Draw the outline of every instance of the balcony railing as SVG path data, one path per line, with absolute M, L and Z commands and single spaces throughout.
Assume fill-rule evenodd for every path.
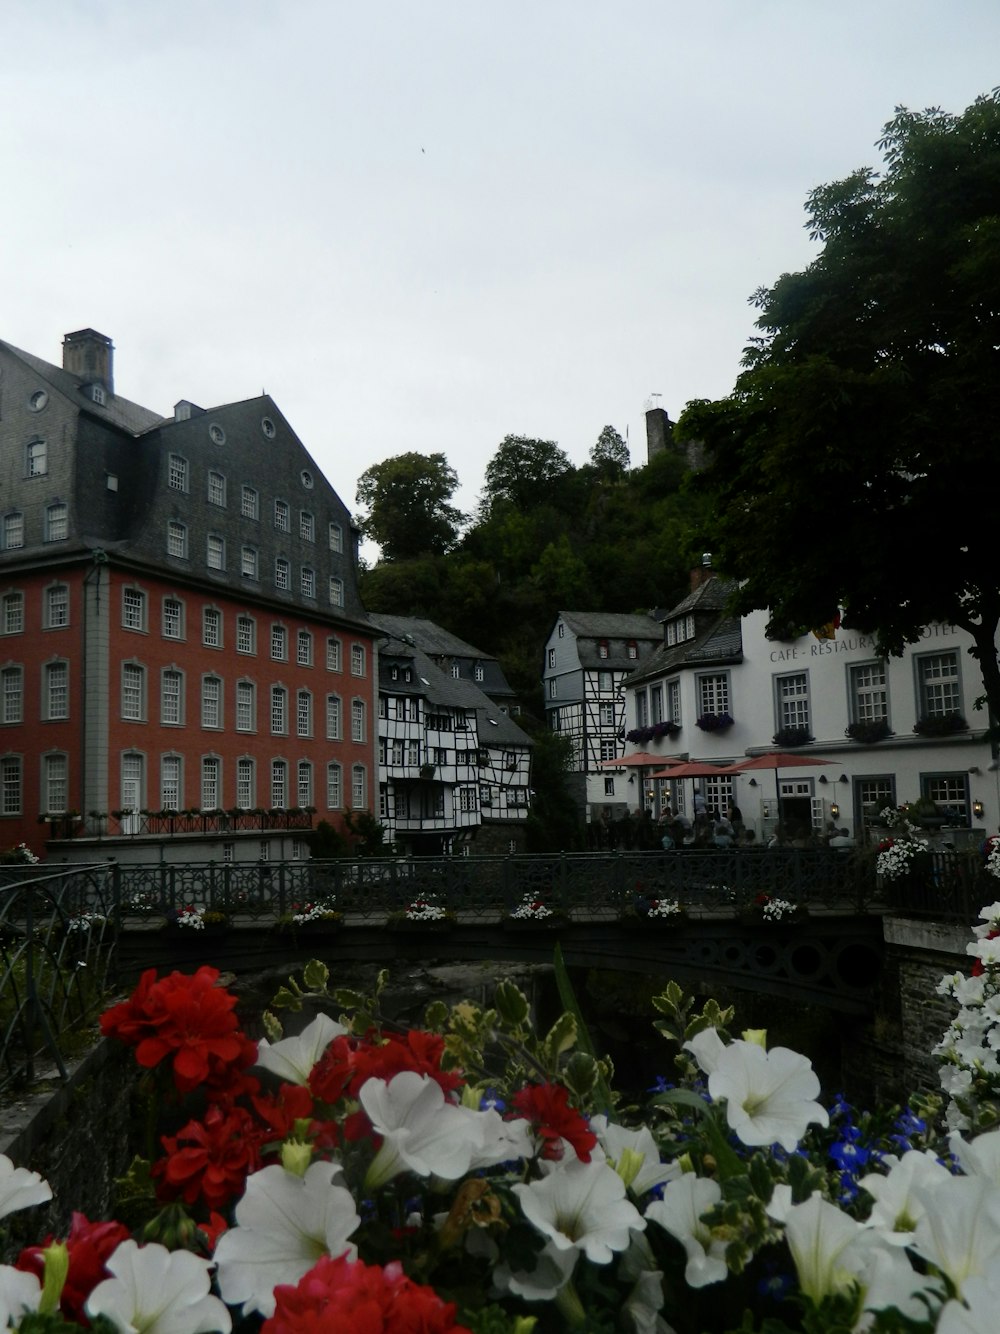
M 42 814 L 38 823 L 48 827 L 49 839 L 156 836 L 166 837 L 245 832 L 281 832 L 309 831 L 313 826 L 314 808 L 264 809 L 246 810 L 233 808 L 228 810 L 114 811 L 107 814 L 92 812 L 85 817 L 75 814 Z

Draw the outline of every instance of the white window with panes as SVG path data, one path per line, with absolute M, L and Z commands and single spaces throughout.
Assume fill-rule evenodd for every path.
M 326 699 L 326 739 L 331 740 L 341 740 L 343 735 L 342 704 L 340 697 L 334 694 L 329 694 Z
M 163 671 L 161 677 L 161 704 L 160 715 L 162 724 L 178 726 L 183 724 L 183 677 L 181 671 L 171 668 Z
M 169 811 L 176 811 L 180 809 L 182 804 L 181 757 L 176 755 L 162 755 L 160 763 L 160 797 L 161 809 Z
M 24 595 L 20 592 L 9 592 L 3 596 L 2 618 L 3 634 L 8 635 L 24 633 Z
M 340 764 L 332 762 L 327 765 L 327 809 L 338 809 L 342 806 L 343 800 L 342 769 Z
M 46 507 L 45 516 L 45 542 L 65 541 L 68 537 L 68 506 L 62 502 L 56 502 Z
M 19 665 L 5 667 L 0 674 L 0 685 L 2 685 L 2 700 L 0 700 L 0 710 L 3 724 L 19 723 L 23 722 L 23 668 Z
M 312 735 L 312 719 L 313 713 L 312 694 L 307 690 L 298 690 L 296 700 L 296 732 L 299 737 L 308 737 Z
M 63 584 L 49 586 L 45 591 L 44 614 L 44 623 L 46 628 L 53 629 L 69 626 L 69 587 Z
M 175 454 L 170 454 L 168 460 L 168 488 L 184 492 L 188 491 L 188 481 L 189 473 L 187 460 L 182 456 Z
M 606 738 L 601 740 L 600 745 L 600 760 L 607 761 L 617 758 L 617 744 L 615 740 Z
M 353 644 L 351 650 L 351 674 L 357 677 L 364 677 L 366 668 L 366 656 L 364 646 L 357 644 Z
M 888 717 L 888 703 L 887 676 L 884 662 L 872 662 L 855 665 L 850 668 L 850 694 L 851 721 L 858 723 L 872 723 L 886 721 Z
M 312 805 L 313 782 L 312 777 L 312 766 L 309 761 L 301 760 L 297 765 L 296 800 L 298 807 L 304 808 Z
M 298 665 L 308 667 L 312 665 L 313 655 L 313 636 L 309 631 L 300 629 L 297 634 L 296 649 L 296 660 Z
M 274 622 L 271 628 L 271 660 L 282 661 L 287 660 L 288 652 L 287 628 Z
M 68 757 L 60 753 L 45 756 L 43 762 L 43 800 L 45 812 L 53 813 L 62 813 L 68 809 Z
M 279 499 L 274 502 L 274 526 L 278 531 L 285 532 L 290 532 L 290 511 L 288 502 Z
M 245 545 L 241 547 L 241 573 L 243 577 L 255 580 L 258 578 L 258 554 L 257 549 L 251 546 Z
M 256 730 L 256 687 L 254 683 L 249 681 L 238 681 L 236 687 L 236 730 L 242 732 L 252 732 Z
M 287 691 L 283 686 L 275 685 L 271 687 L 270 700 L 270 729 L 272 734 L 279 735 L 286 734 L 288 729 L 287 712 Z
M 915 659 L 918 685 L 918 713 L 921 718 L 938 718 L 960 712 L 961 694 L 958 652 L 945 652 L 920 656 Z
M 363 809 L 367 802 L 367 772 L 364 765 L 355 765 L 352 769 L 352 809 Z
M 181 559 L 186 559 L 188 551 L 187 527 L 181 522 L 172 520 L 167 523 L 167 552 L 168 556 Z
M 145 668 L 139 664 L 131 663 L 123 663 L 121 671 L 121 715 L 124 720 L 141 721 L 145 719 Z
M 275 587 L 280 590 L 288 590 L 290 586 L 290 562 L 285 558 L 280 557 L 275 559 L 274 576 Z
M 776 720 L 778 730 L 787 729 L 808 729 L 810 725 L 809 681 L 807 673 L 795 673 L 779 676 L 775 679 L 776 701 Z
M 216 676 L 205 676 L 202 680 L 202 693 L 201 724 L 203 728 L 214 729 L 222 728 L 222 680 Z
M 644 689 L 635 692 L 636 720 L 636 726 L 639 728 L 647 727 L 649 724 L 648 692 Z
M 330 604 L 336 607 L 344 607 L 344 582 L 341 578 L 334 576 L 329 576 L 328 593 Z
M 22 759 L 18 756 L 5 756 L 0 763 L 0 813 L 6 816 L 20 814 L 22 803 Z
M 69 663 L 45 663 L 45 716 L 50 719 L 55 718 L 69 718 Z
M 209 503 L 221 507 L 226 507 L 226 477 L 219 471 L 209 470 L 207 480 L 207 498 Z
M 23 514 L 19 512 L 13 512 L 4 516 L 3 523 L 3 542 L 4 548 L 9 550 L 24 547 L 24 525 Z
M 351 707 L 352 723 L 352 741 L 362 743 L 366 740 L 366 706 L 364 700 L 354 699 Z
M 677 679 L 666 683 L 666 719 L 680 725 L 681 717 L 681 700 L 680 683 Z
M 243 614 L 237 616 L 236 635 L 236 652 L 245 655 L 253 655 L 256 651 L 256 625 L 253 617 Z
M 326 669 L 329 671 L 338 672 L 342 672 L 342 643 L 340 639 L 334 636 L 327 638 L 326 653 Z
M 702 675 L 697 678 L 697 685 L 699 705 L 699 716 L 710 715 L 719 715 L 730 712 L 730 694 L 728 673 Z
M 331 552 L 338 553 L 343 553 L 343 530 L 341 525 L 332 521 L 329 525 L 329 548 Z
M 123 589 L 122 614 L 122 623 L 124 628 L 137 631 L 144 631 L 146 627 L 146 594 L 142 591 L 131 587 Z
M 46 475 L 47 471 L 47 443 L 42 440 L 34 440 L 28 443 L 26 451 L 26 471 L 28 478 Z
M 243 518 L 254 520 L 259 519 L 259 494 L 255 489 L 244 484 L 241 489 L 241 514 Z
M 215 756 L 206 756 L 201 759 L 201 806 L 203 811 L 209 811 L 219 809 L 221 805 L 221 790 L 222 764 L 221 759 Z
M 287 807 L 288 801 L 288 788 L 287 765 L 284 760 L 276 759 L 271 762 L 271 782 L 270 799 L 272 808 L 283 809 Z
M 310 542 L 314 542 L 315 538 L 315 523 L 313 514 L 301 510 L 300 515 L 299 535 L 302 540 Z
M 970 825 L 968 775 L 964 772 L 958 773 L 921 775 L 921 796 L 930 799 L 945 813 L 948 822 L 961 826 Z
M 209 533 L 206 544 L 206 561 L 208 569 L 225 570 L 225 546 L 224 539 L 219 535 Z
M 241 757 L 237 760 L 236 781 L 236 805 L 243 810 L 253 809 L 255 803 L 256 794 L 255 773 L 255 763 L 252 757 Z
M 665 627 L 665 642 L 669 647 L 684 642 L 693 638 L 695 633 L 695 624 L 693 615 L 689 614 L 669 621 Z
M 222 613 L 218 608 L 205 607 L 203 611 L 203 645 L 207 647 L 221 648 L 223 643 L 222 628 Z
M 316 588 L 315 571 L 310 567 L 303 566 L 300 572 L 300 583 L 301 593 L 303 597 L 314 598 L 316 594 Z
M 602 728 L 614 727 L 616 723 L 615 710 L 615 703 L 603 702 L 599 704 L 599 723 Z
M 171 598 L 164 598 L 162 605 L 162 637 L 179 640 L 183 638 L 183 604 L 179 599 Z

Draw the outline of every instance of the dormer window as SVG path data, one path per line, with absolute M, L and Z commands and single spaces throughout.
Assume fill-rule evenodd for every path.
M 103 385 L 95 382 L 86 386 L 84 391 L 93 403 L 104 406 L 106 402 L 106 391 Z
M 632 660 L 638 659 L 638 648 L 636 640 L 629 640 L 626 647 L 627 657 Z
M 695 624 L 693 615 L 689 614 L 667 622 L 665 630 L 665 641 L 668 646 L 672 646 L 694 638 L 695 634 Z
M 597 645 L 598 651 L 598 657 L 601 659 L 608 659 L 610 654 L 609 642 L 606 640 L 599 640 Z

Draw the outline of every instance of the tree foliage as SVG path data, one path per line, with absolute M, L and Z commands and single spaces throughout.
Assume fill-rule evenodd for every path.
M 996 435 L 1000 408 L 1000 98 L 979 98 L 962 115 L 899 108 L 878 142 L 886 165 L 881 175 L 865 168 L 812 192 L 807 203 L 810 233 L 822 246 L 811 265 L 754 294 L 760 334 L 749 346 L 734 391 L 726 400 L 691 403 L 678 424 L 681 435 L 705 441 L 711 461 L 699 484 L 716 516 L 708 527 L 713 554 L 740 581 L 740 608 L 771 607 L 773 624 L 799 627 L 824 622 L 839 605 L 848 623 L 877 636 L 884 652 L 899 653 L 931 620 L 955 623 L 973 635 L 991 709 L 1000 718 L 1000 679 L 995 648 L 1000 596 L 993 564 L 993 505 L 1000 474 Z
M 554 482 L 572 471 L 572 465 L 568 457 L 554 441 L 540 440 L 517 435 L 506 435 L 486 467 L 484 495 L 489 506 L 503 499 L 518 507 L 537 504 L 540 496 L 551 493 Z
M 415 559 L 425 554 L 442 554 L 454 545 L 463 515 L 449 503 L 458 485 L 458 477 L 442 452 L 428 455 L 409 451 L 372 465 L 358 478 L 356 500 L 369 508 L 367 514 L 361 516 L 360 527 L 363 534 L 378 543 L 385 560 Z
M 630 467 L 630 456 L 628 446 L 618 431 L 610 425 L 605 425 L 590 452 L 590 463 L 606 476 L 613 478 L 621 476 Z

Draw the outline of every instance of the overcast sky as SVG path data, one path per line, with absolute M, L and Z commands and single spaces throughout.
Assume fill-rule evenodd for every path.
M 363 469 L 403 450 L 443 451 L 460 477 L 459 505 L 474 507 L 488 460 L 508 432 L 553 439 L 580 465 L 606 422 L 629 436 L 634 464 L 645 462 L 644 410 L 653 400 L 676 417 L 690 398 L 723 396 L 732 386 L 753 321 L 748 295 L 811 258 L 802 208 L 809 189 L 879 160 L 873 144 L 898 103 L 960 110 L 1000 81 L 1000 2 L 987 0 L 506 0 L 3 0 L 0 52 L 1 338 L 58 364 L 63 334 L 89 325 L 115 339 L 117 392 L 167 415 L 180 397 L 207 407 L 269 391 L 349 507 Z

